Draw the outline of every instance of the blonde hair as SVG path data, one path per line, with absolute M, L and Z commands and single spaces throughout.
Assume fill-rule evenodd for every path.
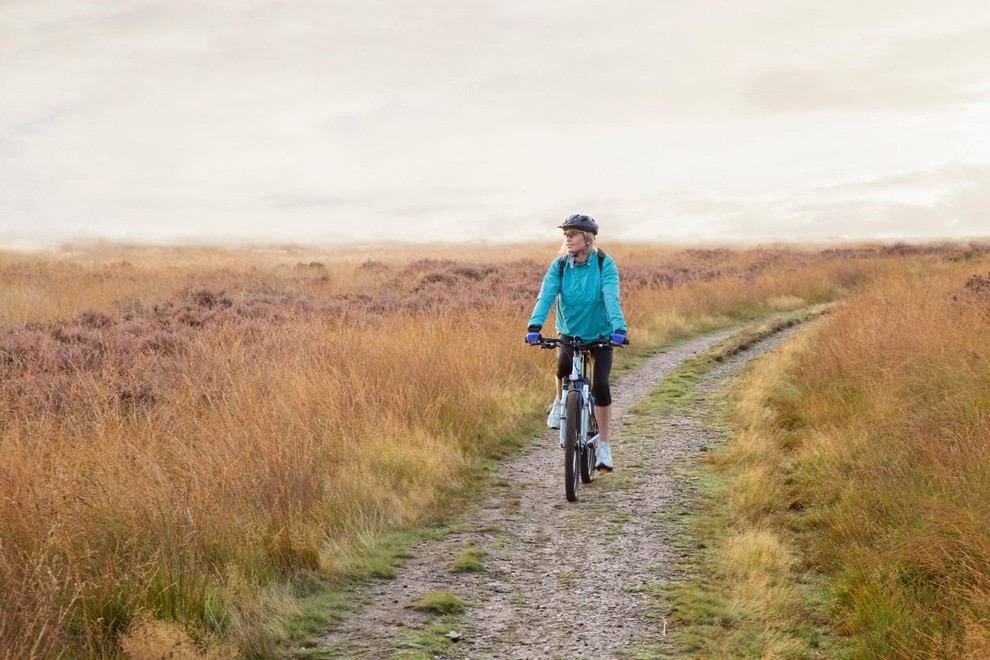
M 589 255 L 598 249 L 595 247 L 596 235 L 590 232 L 577 230 L 585 237 L 587 248 Z M 562 243 L 558 254 L 562 255 L 567 253 L 566 236 Z

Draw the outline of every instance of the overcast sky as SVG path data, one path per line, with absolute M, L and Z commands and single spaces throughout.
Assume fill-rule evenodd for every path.
M 985 0 L 487 0 L 0 0 L 0 243 L 52 243 L 84 236 L 146 240 L 358 241 L 391 240 L 504 241 L 556 238 L 559 221 L 574 211 L 599 219 L 604 237 L 627 240 L 698 241 L 989 236 L 990 232 L 990 12 Z

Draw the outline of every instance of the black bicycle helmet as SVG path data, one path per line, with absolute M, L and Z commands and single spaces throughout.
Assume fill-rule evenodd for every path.
M 596 236 L 598 232 L 598 225 L 594 219 L 586 215 L 575 214 L 570 216 L 558 227 L 564 229 L 576 229 L 589 232 Z

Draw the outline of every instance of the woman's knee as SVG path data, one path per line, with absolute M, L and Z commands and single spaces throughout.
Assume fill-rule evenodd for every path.
M 606 382 L 594 382 L 592 388 L 592 394 L 595 400 L 595 405 L 600 406 L 606 406 L 611 405 L 612 399 L 609 384 L 606 380 Z
M 571 358 L 569 353 L 561 348 L 558 352 L 557 370 L 556 374 L 558 378 L 564 379 L 571 373 Z

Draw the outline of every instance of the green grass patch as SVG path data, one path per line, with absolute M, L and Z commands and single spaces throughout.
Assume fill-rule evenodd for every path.
M 455 643 L 454 638 L 459 636 L 457 630 L 459 626 L 459 620 L 453 616 L 445 616 L 442 620 L 412 634 L 408 639 L 401 643 L 400 647 L 392 657 L 396 660 L 432 660 L 438 657 L 447 657 Z
M 290 592 L 294 599 L 296 610 L 293 616 L 286 619 L 282 627 L 284 638 L 282 645 L 291 649 L 290 655 L 297 658 L 326 657 L 326 650 L 319 641 L 319 636 L 355 612 L 357 608 L 349 594 L 340 589 L 340 585 L 332 583 L 316 575 L 296 576 L 290 583 Z
M 629 513 L 624 511 L 615 513 L 611 518 L 602 534 L 603 539 L 607 542 L 611 543 L 623 535 L 626 523 L 628 523 L 631 517 Z
M 362 542 L 350 552 L 336 556 L 335 573 L 346 581 L 358 581 L 370 578 L 393 579 L 405 560 L 413 556 L 411 549 L 415 544 L 428 539 L 436 539 L 442 537 L 449 530 L 435 525 L 434 527 L 407 527 L 393 530 L 387 533 L 369 534 L 362 537 Z
M 468 603 L 449 590 L 439 590 L 427 593 L 413 603 L 411 607 L 418 610 L 444 615 L 449 614 L 461 614 L 466 610 Z
M 456 573 L 479 572 L 484 571 L 484 560 L 490 556 L 490 553 L 484 549 L 475 547 L 469 544 L 461 549 L 458 555 L 450 565 L 450 571 Z

